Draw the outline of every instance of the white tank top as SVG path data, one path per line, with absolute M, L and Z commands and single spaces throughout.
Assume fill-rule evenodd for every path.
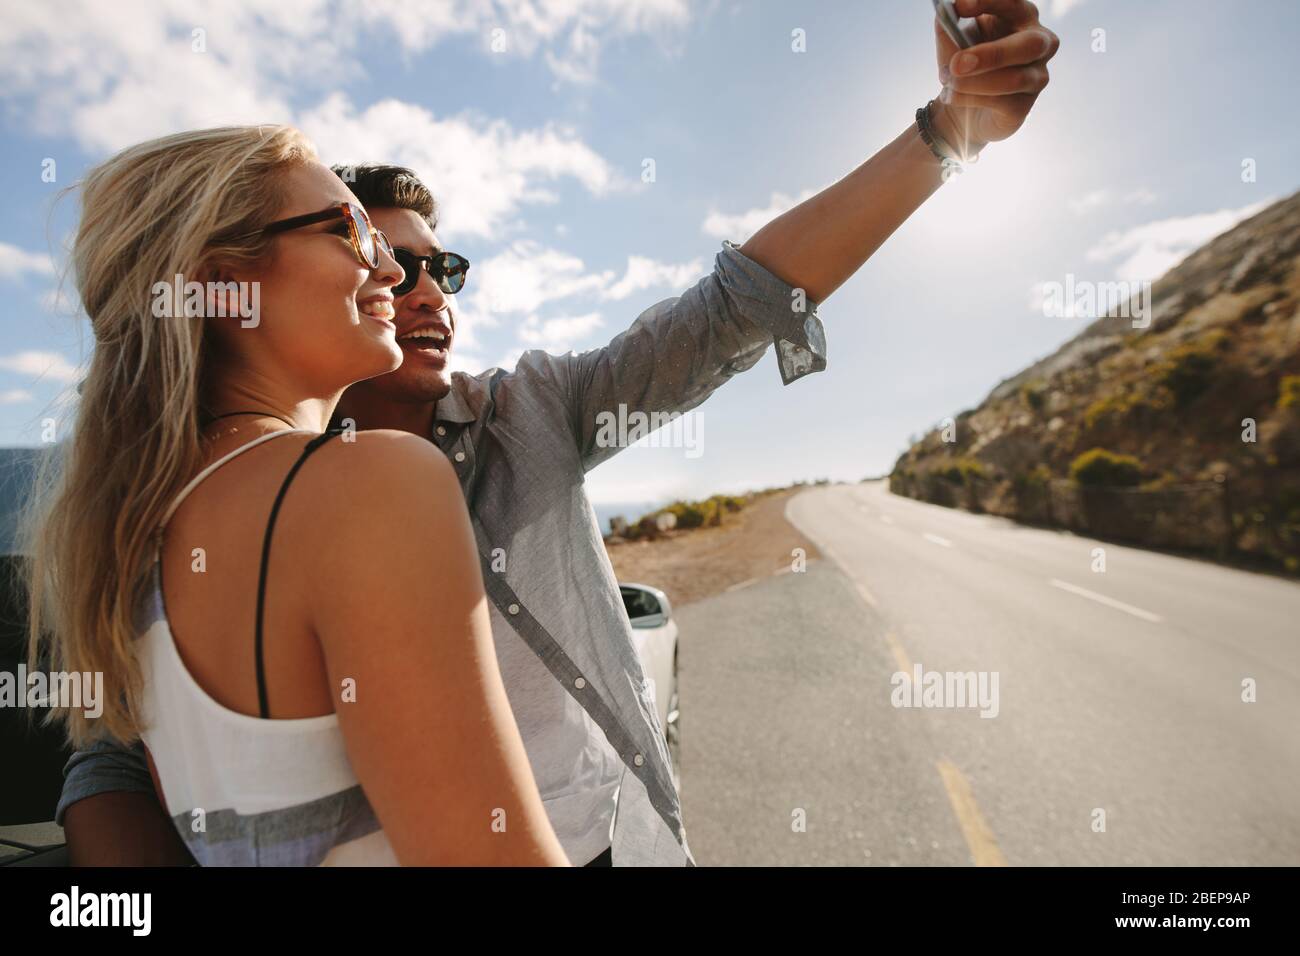
M 219 467 L 249 449 L 286 433 L 317 434 L 297 428 L 265 433 L 214 462 L 197 475 L 172 502 L 160 525 L 150 578 L 152 583 L 139 610 L 135 647 L 143 678 L 142 736 L 154 762 L 169 815 L 192 855 L 202 865 L 294 866 L 299 865 L 397 865 L 397 859 L 349 763 L 336 714 L 296 719 L 265 719 L 229 710 L 205 692 L 185 667 L 174 642 L 166 615 L 161 585 L 161 531 L 189 492 Z

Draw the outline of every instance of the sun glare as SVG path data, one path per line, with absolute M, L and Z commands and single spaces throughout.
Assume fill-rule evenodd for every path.
M 1023 211 L 1041 200 L 1042 179 L 1041 160 L 1033 151 L 1012 140 L 987 146 L 977 162 L 968 165 L 963 172 L 953 175 L 930 202 L 926 219 L 950 236 L 986 238 L 1002 234 L 1015 227 Z

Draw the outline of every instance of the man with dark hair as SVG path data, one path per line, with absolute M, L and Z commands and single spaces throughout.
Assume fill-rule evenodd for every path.
M 650 307 L 606 346 L 576 355 L 526 351 L 512 371 L 494 368 L 473 376 L 447 371 L 456 328 L 449 297 L 464 284 L 468 263 L 438 245 L 434 197 L 410 170 L 389 166 L 336 167 L 392 244 L 407 276 L 395 289 L 397 339 L 405 357 L 398 370 L 349 387 L 339 404 L 334 425 L 401 429 L 429 439 L 448 455 L 461 481 L 479 548 L 501 674 L 549 819 L 574 864 L 693 865 L 653 694 L 635 652 L 629 622 L 584 487 L 584 475 L 620 450 L 600 426 L 601 418 L 680 413 L 697 407 L 732 376 L 754 366 L 773 342 L 784 383 L 825 368 L 825 341 L 816 306 L 851 276 L 947 177 L 957 161 L 1018 130 L 1046 81 L 1045 65 L 1059 45 L 1026 0 L 1001 0 L 995 5 L 965 0 L 965 8 L 997 9 L 998 39 L 961 53 L 936 27 L 942 77 L 958 91 L 917 111 L 915 124 L 843 179 L 768 223 L 741 246 L 725 241 L 711 272 L 682 294 Z M 111 825 L 144 834 L 160 815 L 143 760 L 120 749 L 81 752 L 71 759 L 59 813 L 68 808 L 69 844 L 102 836 Z M 95 861 L 123 859 L 121 837 Z M 133 789 L 130 811 L 104 800 Z
M 357 166 L 337 165 L 331 168 L 346 183 L 371 215 L 373 223 L 390 237 L 402 266 L 408 271 L 406 282 L 395 288 L 399 345 L 403 348 L 404 363 L 391 373 L 358 383 L 347 389 L 335 412 L 335 423 L 351 417 L 361 428 L 396 428 L 434 439 L 433 424 L 435 403 L 447 396 L 453 387 L 447 361 L 455 331 L 455 318 L 450 306 L 453 286 L 466 280 L 466 273 L 436 281 L 430 267 L 437 271 L 438 263 L 417 258 L 446 256 L 436 238 L 437 204 L 431 192 L 410 169 L 393 165 L 366 164 Z
M 405 209 L 413 211 L 423 219 L 432 231 L 437 231 L 438 207 L 434 196 L 410 168 L 393 165 L 368 163 L 360 165 L 335 165 L 330 167 L 350 189 L 368 211 L 380 208 Z

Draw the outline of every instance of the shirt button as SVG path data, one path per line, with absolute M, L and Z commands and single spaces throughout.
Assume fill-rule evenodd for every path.
M 438 425 L 435 430 L 437 435 L 442 436 L 446 436 L 446 430 L 444 426 Z
M 509 614 L 513 615 L 517 615 L 519 611 L 519 605 L 514 603 L 513 603 L 508 606 L 508 610 Z
M 465 453 L 462 451 L 457 451 L 454 456 L 455 461 L 459 462 L 463 462 L 465 459 Z
M 575 679 L 574 686 L 578 689 L 583 689 L 586 685 L 586 680 L 580 676 Z
M 644 765 L 644 760 L 643 755 L 637 753 L 634 758 L 634 763 L 637 767 Z

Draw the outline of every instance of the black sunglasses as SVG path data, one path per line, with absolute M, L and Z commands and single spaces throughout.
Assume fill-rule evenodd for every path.
M 390 290 L 396 296 L 405 295 L 413 290 L 418 282 L 421 269 L 427 270 L 443 293 L 455 294 L 463 288 L 470 262 L 458 254 L 443 251 L 430 256 L 422 256 L 402 247 L 395 247 L 392 251 L 393 256 L 404 271 L 404 279 Z

